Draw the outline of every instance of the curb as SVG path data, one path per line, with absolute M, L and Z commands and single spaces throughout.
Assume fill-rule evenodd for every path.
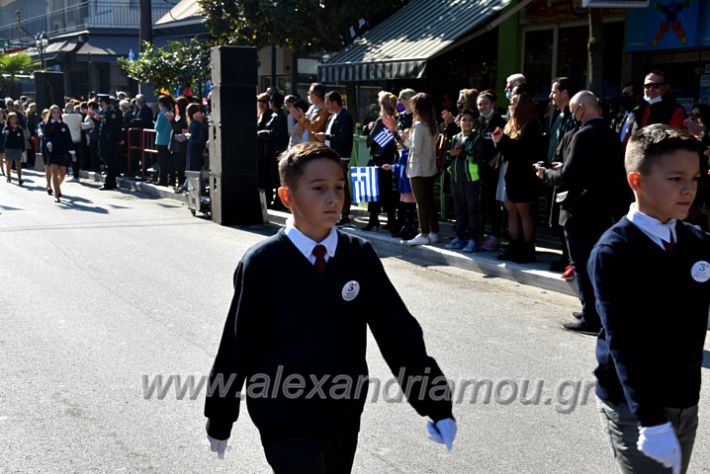
M 577 297 L 576 288 L 573 281 L 565 281 L 560 278 L 560 274 L 545 270 L 549 262 L 556 254 L 550 253 L 542 255 L 542 260 L 534 264 L 523 265 L 510 262 L 501 262 L 496 259 L 497 252 L 481 252 L 473 254 L 467 254 L 442 248 L 443 244 L 412 247 L 404 246 L 399 239 L 373 232 L 369 232 L 350 227 L 340 227 L 342 231 L 362 238 L 369 241 L 378 252 L 407 260 L 413 260 L 425 266 L 434 265 L 443 265 L 455 267 L 484 274 L 487 277 L 496 277 L 508 279 L 522 284 L 532 286 Z M 268 210 L 269 222 L 277 225 L 284 226 L 290 214 L 283 212 Z
M 405 259 L 424 266 L 450 266 L 483 274 L 487 277 L 504 278 L 518 283 L 573 296 L 577 296 L 576 288 L 573 281 L 562 280 L 559 273 L 551 272 L 546 269 L 550 261 L 558 255 L 552 251 L 538 247 L 540 261 L 533 264 L 518 264 L 511 262 L 501 262 L 496 259 L 497 252 L 481 252 L 473 254 L 467 254 L 443 248 L 443 244 L 409 247 L 402 244 L 400 240 L 383 233 L 363 231 L 350 226 L 339 228 L 345 232 L 368 240 L 379 253 L 385 253 L 389 256 Z M 187 203 L 186 194 L 177 194 L 168 188 L 164 189 L 153 184 L 124 177 L 117 177 L 118 189 L 140 193 L 147 197 L 157 199 L 162 198 Z M 290 214 L 268 209 L 269 224 L 284 226 Z M 103 183 L 103 178 L 99 173 L 81 170 L 81 177 L 96 183 Z M 367 216 L 367 210 L 352 207 L 351 216 Z

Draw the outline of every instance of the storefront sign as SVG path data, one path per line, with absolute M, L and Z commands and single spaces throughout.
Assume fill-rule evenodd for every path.
M 702 0 L 654 0 L 648 8 L 629 10 L 627 18 L 626 41 L 626 51 L 653 51 L 686 48 L 695 48 L 710 42 L 710 23 L 706 20 L 710 14 L 710 3 Z
M 582 0 L 582 6 L 592 8 L 643 8 L 649 6 L 649 0 Z

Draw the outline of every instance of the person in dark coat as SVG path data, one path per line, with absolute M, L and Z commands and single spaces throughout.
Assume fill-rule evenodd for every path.
M 257 138 L 262 148 L 262 163 L 263 183 L 266 201 L 268 206 L 275 209 L 281 210 L 285 209 L 278 199 L 274 192 L 278 182 L 278 177 L 277 164 L 279 155 L 287 149 L 289 139 L 287 118 L 282 108 L 283 107 L 284 97 L 280 92 L 274 91 L 270 97 L 269 102 L 270 109 L 272 113 L 268 121 L 262 130 L 257 130 Z
M 349 213 L 350 215 L 351 198 L 349 180 L 349 162 L 352 155 L 353 144 L 354 122 L 353 118 L 349 111 L 345 109 L 342 98 L 338 92 L 331 91 L 324 95 L 324 107 L 329 115 L 324 132 L 319 132 L 315 134 L 315 139 L 326 144 L 333 149 L 340 155 L 343 172 L 345 177 L 344 200 L 340 218 L 338 225 L 350 224 Z
M 574 271 L 579 296 L 582 307 L 580 321 L 564 324 L 564 329 L 596 335 L 601 328 L 591 283 L 586 268 L 592 248 L 602 234 L 623 215 L 631 200 L 630 191 L 626 182 L 622 158 L 618 144 L 618 136 L 602 116 L 603 110 L 600 103 L 591 91 L 581 91 L 571 99 L 570 108 L 576 120 L 582 124 L 571 140 L 564 163 L 557 163 L 552 170 L 536 166 L 538 176 L 543 177 L 548 184 L 565 187 L 568 193 L 561 204 L 560 221 L 565 231 L 565 237 Z
M 100 106 L 102 110 L 101 121 L 99 130 L 98 145 L 99 156 L 106 168 L 106 175 L 104 184 L 99 190 L 111 190 L 117 187 L 116 179 L 119 173 L 118 164 L 118 160 L 119 144 L 121 140 L 122 120 L 120 112 L 112 107 L 110 98 L 107 94 L 98 96 Z

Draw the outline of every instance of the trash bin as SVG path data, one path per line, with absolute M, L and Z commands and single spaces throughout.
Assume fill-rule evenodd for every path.
M 198 211 L 206 215 L 211 214 L 210 196 L 209 189 L 209 172 L 204 171 L 186 171 L 185 175 L 188 181 L 188 189 L 187 200 L 188 208 L 194 217 Z

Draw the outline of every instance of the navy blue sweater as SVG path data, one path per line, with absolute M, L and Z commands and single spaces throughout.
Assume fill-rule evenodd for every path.
M 350 390 L 347 397 L 341 397 L 345 391 L 337 388 L 345 382 L 344 375 L 355 382 L 367 376 L 366 352 L 367 330 L 369 326 L 385 360 L 395 375 L 405 370 L 404 388 L 409 383 L 412 396 L 408 400 L 420 415 L 437 420 L 453 416 L 449 389 L 435 360 L 427 355 L 420 326 L 409 312 L 388 278 L 372 246 L 364 240 L 338 232 L 336 256 L 328 260 L 325 272 L 319 273 L 282 231 L 251 248 L 243 257 L 236 270 L 234 278 L 235 291 L 218 352 L 210 376 L 210 385 L 220 378 L 235 380 L 223 395 L 208 392 L 204 412 L 208 419 L 207 434 L 217 439 L 227 439 L 239 413 L 239 392 L 246 380 L 247 407 L 252 420 L 263 435 L 328 437 L 359 430 L 361 413 L 367 396 L 367 383 L 359 392 Z M 263 382 L 256 374 L 265 374 L 272 382 L 280 379 L 283 387 L 289 376 L 306 376 L 305 392 L 299 397 L 288 397 L 272 383 L 270 393 L 275 396 L 254 396 Z M 327 375 L 329 379 L 322 385 L 325 396 L 307 397 L 314 385 L 311 375 L 319 380 Z M 353 281 L 359 283 L 359 293 L 347 292 Z
M 605 232 L 594 248 L 588 264 L 589 274 L 593 284 L 599 313 L 603 327 L 597 341 L 596 355 L 598 363 L 595 373 L 597 380 L 596 394 L 603 400 L 614 404 L 627 403 L 643 426 L 653 426 L 667 422 L 663 407 L 686 408 L 697 404 L 699 399 L 704 344 L 707 328 L 710 299 L 710 282 L 698 276 L 699 262 L 710 262 L 710 234 L 681 221 L 677 225 L 677 241 L 672 254 L 661 248 L 625 217 Z

